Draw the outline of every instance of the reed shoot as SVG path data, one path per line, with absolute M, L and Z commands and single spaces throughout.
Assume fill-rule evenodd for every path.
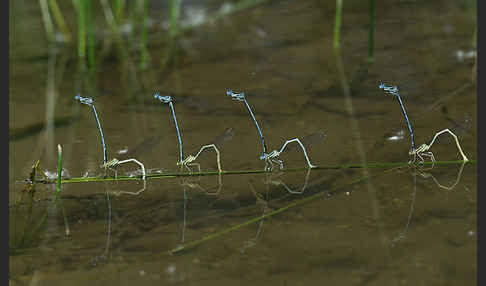
M 369 43 L 368 58 L 368 62 L 370 62 L 370 63 L 374 61 L 374 57 L 373 53 L 374 47 L 374 0 L 369 0 L 370 7 L 369 8 L 370 21 L 369 34 Z
M 340 46 L 340 30 L 341 24 L 342 4 L 342 0 L 336 0 L 336 6 L 335 23 L 334 28 L 333 47 L 334 49 L 338 49 Z
M 58 144 L 58 168 L 57 185 L 57 193 L 58 195 L 61 191 L 61 185 L 62 167 L 62 148 L 60 144 Z

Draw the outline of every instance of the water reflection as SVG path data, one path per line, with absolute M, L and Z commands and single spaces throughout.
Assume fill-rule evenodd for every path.
M 16 254 L 26 248 L 32 247 L 35 243 L 41 229 L 41 227 L 44 223 L 47 217 L 47 210 L 43 213 L 39 222 L 35 222 L 34 218 L 40 216 L 33 216 L 34 204 L 34 197 L 36 192 L 35 177 L 39 164 L 38 160 L 33 166 L 28 180 L 26 180 L 24 187 L 21 191 L 17 201 L 11 206 L 9 211 L 11 216 L 14 218 L 13 231 L 11 227 L 10 232 L 9 250 L 12 254 Z M 24 230 L 17 230 L 18 225 L 24 225 Z M 27 205 L 27 209 L 25 211 L 22 205 Z M 21 221 L 24 216 L 23 212 L 25 212 L 25 220 Z M 28 198 L 24 198 L 26 194 Z
M 410 204 L 408 217 L 404 228 L 402 232 L 399 233 L 396 237 L 392 239 L 391 243 L 391 247 L 395 247 L 397 243 L 406 239 L 408 234 L 408 230 L 411 222 L 412 214 L 413 214 L 416 195 L 417 187 L 417 173 L 412 173 L 413 181 L 413 189 L 411 202 Z
M 263 230 L 263 226 L 265 218 L 264 218 L 266 214 L 268 209 L 269 209 L 268 202 L 270 199 L 269 191 L 269 187 L 268 185 L 266 186 L 265 197 L 255 190 L 251 180 L 248 181 L 250 188 L 256 199 L 256 205 L 261 205 L 263 210 L 263 212 L 261 216 L 262 218 L 258 223 L 258 227 L 255 236 L 251 238 L 248 240 L 244 241 L 243 245 L 240 249 L 240 254 L 245 254 L 248 249 L 256 245 L 257 240 L 262 236 Z
M 402 232 L 399 233 L 396 237 L 392 239 L 391 244 L 392 248 L 396 246 L 398 242 L 406 240 L 411 222 L 414 209 L 417 190 L 417 177 L 421 177 L 425 179 L 432 178 L 433 182 L 440 188 L 450 191 L 456 187 L 460 180 L 462 175 L 463 169 L 466 163 L 464 160 L 459 168 L 457 176 L 454 183 L 449 186 L 441 185 L 432 173 L 425 172 L 425 170 L 430 170 L 430 168 L 416 167 L 409 167 L 410 174 L 413 179 L 413 189 L 412 194 L 407 221 Z
M 304 182 L 300 190 L 293 190 L 287 186 L 288 185 L 283 182 L 283 180 L 276 180 L 275 178 L 282 176 L 285 173 L 283 172 L 274 173 L 274 172 L 266 174 L 266 178 L 264 182 L 267 185 L 282 186 L 286 189 L 288 193 L 295 194 L 302 194 L 305 190 L 307 186 L 310 174 L 311 169 L 307 169 L 305 177 Z
M 143 193 L 147 188 L 146 178 L 142 180 L 143 184 L 143 187 L 139 190 L 137 192 L 121 191 L 116 191 L 112 193 L 117 196 L 124 194 L 130 195 L 137 196 Z
M 102 254 L 96 256 L 91 259 L 91 265 L 95 267 L 96 266 L 100 263 L 106 263 L 109 259 L 109 253 L 111 237 L 112 212 L 112 209 L 110 197 L 108 192 L 106 192 L 106 197 L 108 214 L 107 221 L 106 241 L 104 250 Z
M 426 179 L 431 178 L 437 186 L 443 189 L 447 190 L 451 190 L 455 188 L 455 187 L 459 182 L 461 178 L 464 167 L 467 161 L 463 161 L 459 169 L 457 174 L 456 179 L 450 186 L 447 186 L 439 183 L 439 182 L 432 173 L 425 172 L 425 170 L 431 170 L 431 168 L 423 169 L 425 168 L 417 169 L 416 168 L 416 172 L 422 177 Z
M 213 195 L 217 196 L 220 195 L 221 190 L 223 186 L 221 173 L 218 173 L 217 186 L 218 187 L 212 188 L 204 187 L 199 183 L 201 179 L 201 176 L 197 176 L 197 175 L 192 178 L 193 176 L 185 177 L 182 177 L 181 187 L 182 186 L 183 186 L 185 191 L 185 187 L 187 187 L 191 189 L 196 189 L 207 195 Z
M 10 244 L 9 249 L 14 255 L 36 246 L 46 243 L 46 238 L 54 236 L 58 230 L 57 224 L 54 219 L 58 211 L 61 210 L 65 229 L 65 238 L 69 238 L 71 234 L 67 216 L 63 201 L 56 192 L 56 187 L 54 184 L 48 185 L 46 189 L 42 188 L 41 193 L 51 193 L 54 195 L 48 195 L 47 199 L 38 198 L 39 194 L 37 190 L 39 187 L 36 177 L 39 167 L 39 159 L 32 167 L 29 177 L 25 182 L 24 187 L 20 192 L 20 195 L 15 203 L 9 207 L 9 211 L 12 217 L 14 230 L 10 229 Z M 18 225 L 25 227 L 19 232 L 17 228 Z
M 166 192 L 173 192 L 179 197 L 161 201 L 160 196 L 164 197 L 163 192 L 146 194 L 136 200 L 131 196 L 120 196 L 117 211 L 121 216 L 116 232 L 113 231 L 113 215 L 112 196 L 114 192 L 105 192 L 105 201 L 102 205 L 105 213 L 104 220 L 105 235 L 89 235 L 89 230 L 78 225 L 73 237 L 83 250 L 89 253 L 98 248 L 95 241 L 104 238 L 104 244 L 101 253 L 93 255 L 87 260 L 90 266 L 99 267 L 107 263 L 124 264 L 131 259 L 148 259 L 154 255 L 149 253 L 162 253 L 164 249 L 174 247 L 174 254 L 179 253 L 178 249 L 190 249 L 178 256 L 171 256 L 177 265 L 189 257 L 205 261 L 205 256 L 201 253 L 216 251 L 224 244 L 227 252 L 253 257 L 260 257 L 261 250 L 272 249 L 272 241 L 280 241 L 282 222 L 295 218 L 293 213 L 288 211 L 291 207 L 299 214 L 298 223 L 287 222 L 284 233 L 299 232 L 303 229 L 320 232 L 325 230 L 326 235 L 334 236 L 346 230 L 349 235 L 360 235 L 360 225 L 354 213 L 343 212 L 335 213 L 337 209 L 349 209 L 362 204 L 363 197 L 359 191 L 352 196 L 346 196 L 353 188 L 357 191 L 367 189 L 363 181 L 355 185 L 346 177 L 344 185 L 331 187 L 327 184 L 333 179 L 326 179 L 328 183 L 322 183 L 325 171 L 317 170 L 306 170 L 304 184 L 312 190 L 306 193 L 304 187 L 297 191 L 287 191 L 282 182 L 282 172 L 260 174 L 249 178 L 247 188 L 249 194 L 240 195 L 236 198 L 240 206 L 220 208 L 217 213 L 208 208 L 205 197 L 208 196 L 223 199 L 221 191 L 213 192 L 204 190 L 199 181 L 182 180 L 175 179 L 177 187 L 172 190 L 163 187 Z M 392 247 L 409 247 L 401 243 L 406 240 L 413 224 L 417 189 L 417 179 L 421 178 L 424 171 L 418 168 L 413 170 L 413 186 L 407 220 L 401 231 L 389 241 Z M 50 240 L 51 247 L 57 246 L 56 254 L 61 257 L 68 255 L 62 251 L 62 244 Z M 80 211 L 67 213 L 67 217 L 74 222 L 81 212 L 86 212 L 86 208 L 82 206 Z M 166 216 L 171 204 L 181 212 L 175 216 Z M 230 192 L 235 189 L 234 181 L 230 179 L 224 188 Z M 332 201 L 315 199 L 333 191 Z M 320 209 L 331 208 L 331 211 L 312 215 L 315 208 Z M 264 178 L 264 184 L 258 188 L 254 182 L 257 177 Z M 158 255 L 156 260 L 164 263 L 168 261 L 165 256 Z M 113 239 L 123 241 L 123 247 L 112 243 Z M 284 218 L 267 219 L 279 213 L 283 214 Z M 196 190 L 198 195 L 190 198 L 189 190 Z M 315 172 L 316 176 L 313 182 L 309 177 L 311 172 Z M 398 172 L 387 172 L 388 176 L 398 176 Z M 199 248 L 192 249 L 193 243 L 201 243 Z M 79 209 L 80 205 L 71 205 L 70 210 Z M 110 253 L 115 249 L 120 254 L 116 257 Z M 305 205 L 300 203 L 302 199 L 308 199 Z M 363 227 L 368 228 L 368 223 L 361 222 Z M 403 220 L 399 216 L 391 220 Z M 169 231 L 177 226 L 177 232 Z M 338 219 L 344 215 L 345 222 Z M 117 194 L 129 194 L 124 191 Z M 416 235 L 422 235 L 418 229 Z M 295 251 L 305 246 L 300 245 Z M 136 262 L 132 267 L 139 267 Z M 319 223 L 312 222 L 318 218 Z M 256 247 L 259 251 L 252 252 Z M 71 267 L 77 263 L 71 262 Z M 436 165 L 437 171 L 442 172 Z M 233 235 L 229 233 L 239 231 Z M 464 165 L 461 165 L 460 174 Z M 47 227 L 42 230 L 49 231 Z M 375 232 L 375 227 L 370 228 Z M 224 175 L 218 175 L 218 179 Z
M 475 254 L 475 196 L 477 188 L 474 162 L 470 169 L 450 175 L 438 164 L 432 170 L 420 169 L 414 177 L 413 194 L 408 186 L 410 178 L 381 168 L 334 170 L 313 170 L 307 173 L 274 172 L 257 175 L 244 174 L 168 179 L 150 177 L 135 184 L 117 183 L 117 192 L 109 191 L 95 210 L 96 195 L 104 196 L 106 191 L 97 183 L 68 183 L 62 197 L 73 240 L 49 239 L 21 250 L 28 253 L 11 257 L 12 284 L 36 284 L 88 283 L 101 278 L 101 283 L 156 284 L 198 281 L 205 285 L 224 280 L 233 285 L 243 277 L 253 283 L 317 284 L 324 276 L 331 285 L 412 283 L 422 281 L 463 285 L 474 279 L 476 269 L 470 258 Z M 113 150 L 128 150 L 121 159 L 138 158 L 148 167 L 146 174 L 167 171 L 165 164 L 175 148 L 161 108 L 148 104 L 144 97 L 155 89 L 180 97 L 179 116 L 184 122 L 186 137 L 196 144 L 210 142 L 209 134 L 236 124 L 248 112 L 233 112 L 220 97 L 226 85 L 258 94 L 254 102 L 257 113 L 268 127 L 265 134 L 272 143 L 295 133 L 310 153 L 313 162 L 346 165 L 357 161 L 389 163 L 401 162 L 404 132 L 383 135 L 393 116 L 394 106 L 376 93 L 376 83 L 385 76 L 394 81 L 409 83 L 416 91 L 406 99 L 419 137 L 445 122 L 459 136 L 462 115 L 469 113 L 474 120 L 475 98 L 459 91 L 449 98 L 447 113 L 429 112 L 419 121 L 416 111 L 446 96 L 471 76 L 469 66 L 458 65 L 452 52 L 460 48 L 467 51 L 458 40 L 472 28 L 458 3 L 442 6 L 443 17 L 429 17 L 438 5 L 388 5 L 377 7 L 375 63 L 363 66 L 357 59 L 364 59 L 363 7 L 352 3 L 343 24 L 342 45 L 341 74 L 335 72 L 329 47 L 333 5 L 320 1 L 284 1 L 237 13 L 187 34 L 182 34 L 170 43 L 159 33 L 153 32 L 147 50 L 146 71 L 136 71 L 139 37 L 122 34 L 123 22 L 119 26 L 121 37 L 103 34 L 95 72 L 78 82 L 80 72 L 74 71 L 75 61 L 71 54 L 64 72 L 59 54 L 55 60 L 22 62 L 13 73 L 11 103 L 17 107 L 12 114 L 12 125 L 28 126 L 30 118 L 48 118 L 53 109 L 32 90 L 51 91 L 53 73 L 58 94 L 54 115 L 77 108 L 72 103 L 72 96 L 78 93 L 95 97 L 102 113 L 107 134 L 111 134 Z M 11 178 L 25 176 L 25 163 L 40 157 L 47 170 L 52 170 L 53 157 L 42 155 L 52 142 L 67 143 L 66 152 L 72 152 L 65 165 L 74 176 L 89 169 L 91 164 L 98 171 L 99 139 L 83 123 L 61 132 L 49 133 L 51 143 L 37 141 L 34 136 L 11 142 Z M 250 158 L 259 151 L 254 144 L 254 125 L 242 124 L 237 142 L 222 152 L 226 170 L 256 170 L 261 162 Z M 382 223 L 399 222 L 398 236 L 408 239 L 408 230 L 413 230 L 418 243 L 397 243 L 393 261 L 386 260 L 390 244 L 381 245 Z M 324 147 L 310 149 L 300 136 L 324 127 L 329 136 Z M 39 189 L 32 203 L 31 228 L 35 228 L 46 211 L 46 201 L 37 201 Z M 468 156 L 475 157 L 475 128 L 460 140 Z M 189 246 L 200 238 L 207 240 L 181 255 L 167 256 L 166 250 L 177 245 Z M 403 214 L 385 208 L 394 196 L 407 196 Z M 28 214 L 29 196 L 24 192 L 24 203 L 9 213 Z M 445 192 L 455 200 L 445 201 L 442 190 L 468 189 L 467 200 L 460 201 L 464 192 Z M 284 149 L 299 148 L 295 158 L 305 165 L 300 148 L 294 141 Z M 152 10 L 165 4 L 151 2 L 150 12 L 152 18 L 164 11 Z M 114 250 L 120 252 L 120 260 L 112 259 L 108 265 L 101 265 L 102 258 L 114 258 Z M 416 201 L 416 192 L 420 193 L 421 185 L 433 190 Z M 35 50 L 43 50 L 33 26 Z M 161 55 L 173 50 L 167 68 Z M 448 144 L 440 144 L 437 149 L 446 158 Z M 257 183 L 253 190 L 245 184 L 249 176 Z M 38 21 L 30 11 L 21 21 Z M 19 216 L 16 228 L 23 230 L 25 217 Z M 99 267 L 85 268 L 92 256 Z M 142 176 L 140 170 L 125 172 L 129 176 Z M 57 234 L 64 236 L 61 218 L 58 224 Z M 215 167 L 213 154 L 206 154 L 211 167 Z M 10 194 L 19 194 L 19 187 L 11 185 Z M 46 73 L 48 80 L 44 80 L 43 67 L 55 67 Z M 45 223 L 32 241 L 47 230 Z M 418 16 L 411 20 L 404 18 L 412 11 Z M 467 236 L 454 239 L 466 227 Z M 444 35 L 442 25 L 453 27 Z M 379 215 L 382 211 L 393 212 L 390 216 Z M 16 46 L 10 49 L 17 52 L 24 47 Z M 395 33 L 404 23 L 408 28 Z M 474 84 L 466 89 L 475 93 Z M 144 140 L 142 147 L 131 148 Z M 94 223 L 79 223 L 94 218 Z M 291 31 L 285 23 L 294 23 Z M 178 278 L 159 281 L 161 277 Z M 417 40 L 423 46 L 417 51 Z M 455 224 L 446 224 L 449 217 Z

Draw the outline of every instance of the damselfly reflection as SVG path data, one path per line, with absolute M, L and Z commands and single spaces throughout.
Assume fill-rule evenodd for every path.
M 467 163 L 463 161 L 459 169 L 456 180 L 452 185 L 448 186 L 442 185 L 438 181 L 431 173 L 427 173 L 423 171 L 423 169 L 417 167 L 413 167 L 411 174 L 413 177 L 413 189 L 412 196 L 409 213 L 406 225 L 405 225 L 404 229 L 397 237 L 392 240 L 392 247 L 396 246 L 396 243 L 405 239 L 406 239 L 412 216 L 414 209 L 417 187 L 417 177 L 420 176 L 426 179 L 431 178 L 438 187 L 446 190 L 450 190 L 454 189 L 460 180 L 463 171 L 464 165 Z
M 107 229 L 106 236 L 106 241 L 104 251 L 101 255 L 96 256 L 91 259 L 91 265 L 96 267 L 99 263 L 103 262 L 107 262 L 108 258 L 109 259 L 108 255 L 110 247 L 111 235 L 112 210 L 110 197 L 108 191 L 106 194 L 107 205 L 108 207 Z
M 136 192 L 122 191 L 118 191 L 112 192 L 114 196 L 119 196 L 123 194 L 131 195 L 136 196 L 137 196 L 146 191 L 147 187 L 145 178 L 143 181 L 143 187 L 139 190 Z
M 392 238 L 391 247 L 395 247 L 397 242 L 404 240 L 407 238 L 408 231 L 411 221 L 412 216 L 414 209 L 415 200 L 416 196 L 417 185 L 416 178 L 416 174 L 413 174 L 413 188 L 412 197 L 409 210 L 408 218 L 405 226 L 402 232 L 398 233 L 400 234 L 393 239 Z
M 283 186 L 288 193 L 293 194 L 303 194 L 303 193 L 307 187 L 310 174 L 310 169 L 307 169 L 305 177 L 304 182 L 301 188 L 297 190 L 293 190 L 284 183 L 283 180 L 276 180 L 275 178 L 282 176 L 285 172 L 273 173 L 267 174 L 266 178 L 264 182 L 266 185 Z
M 251 179 L 248 183 L 251 190 L 256 199 L 256 203 L 257 205 L 261 205 L 263 209 L 263 212 L 261 216 L 264 217 L 269 209 L 268 202 L 270 200 L 269 195 L 269 189 L 267 185 L 266 190 L 266 192 L 265 197 L 256 191 L 253 185 Z M 258 223 L 258 228 L 256 233 L 255 236 L 245 241 L 244 241 L 243 245 L 240 249 L 240 252 L 243 254 L 250 248 L 256 245 L 257 240 L 261 238 L 263 231 L 264 218 L 262 218 Z
M 449 191 L 450 190 L 454 189 L 459 182 L 461 178 L 464 167 L 466 163 L 467 162 L 463 161 L 460 168 L 459 169 L 456 179 L 450 186 L 446 186 L 439 183 L 439 182 L 432 173 L 424 172 L 424 169 L 421 170 L 417 168 L 416 170 L 418 174 L 422 177 L 426 179 L 431 178 L 438 187 Z M 430 168 L 426 169 L 429 170 L 430 170 Z
M 183 177 L 180 185 L 184 187 L 187 187 L 191 189 L 196 189 L 208 195 L 219 195 L 221 191 L 223 185 L 222 182 L 222 177 L 221 173 L 218 173 L 218 186 L 214 189 L 206 187 L 203 187 L 200 183 L 201 176 L 195 176 L 197 180 L 190 180 L 190 178 L 189 177 L 185 178 Z
M 187 221 L 187 205 L 188 197 L 186 188 L 184 188 L 183 191 L 184 200 L 183 201 L 183 223 L 181 233 L 181 237 L 180 244 L 178 245 L 183 245 L 185 241 L 186 219 Z

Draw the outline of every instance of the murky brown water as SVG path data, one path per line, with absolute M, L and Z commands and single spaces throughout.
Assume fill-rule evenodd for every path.
M 470 51 L 476 11 L 455 1 L 412 2 L 394 1 L 375 7 L 375 63 L 367 64 L 368 40 L 368 2 L 345 1 L 342 19 L 341 54 L 353 110 L 350 117 L 332 47 L 335 2 L 312 1 L 272 1 L 195 29 L 179 38 L 178 63 L 163 71 L 161 67 L 167 46 L 162 26 L 168 17 L 166 7 L 151 6 L 150 63 L 148 71 L 137 70 L 139 55 L 134 52 L 120 63 L 115 45 L 100 44 L 99 65 L 96 75 L 79 74 L 74 47 L 47 49 L 38 2 L 16 1 L 11 10 L 10 68 L 9 127 L 18 137 L 9 141 L 10 285 L 225 285 L 232 284 L 315 285 L 325 282 L 334 285 L 475 285 L 477 280 L 477 172 L 476 163 L 438 165 L 430 171 L 419 174 L 407 168 L 392 170 L 385 168 L 305 171 L 269 174 L 222 175 L 219 187 L 217 175 L 198 178 L 148 178 L 144 192 L 137 196 L 116 193 L 142 190 L 142 181 L 64 183 L 60 203 L 51 202 L 56 186 L 36 184 L 35 203 L 16 204 L 25 185 L 16 182 L 27 178 L 33 163 L 40 159 L 40 170 L 55 173 L 57 162 L 57 144 L 63 145 L 63 166 L 72 177 L 101 175 L 102 154 L 99 134 L 90 108 L 73 100 L 76 93 L 94 98 L 105 136 L 109 158 L 124 158 L 126 151 L 152 172 L 178 172 L 179 145 L 169 108 L 153 98 L 153 94 L 172 95 L 186 155 L 197 153 L 201 145 L 209 144 L 231 127 L 233 131 L 220 150 L 223 170 L 262 170 L 261 143 L 243 102 L 232 101 L 225 93 L 226 89 L 245 92 L 270 150 L 280 148 L 286 140 L 324 130 L 328 136 L 308 149 L 312 163 L 321 166 L 367 163 L 407 162 L 410 139 L 397 100 L 377 88 L 380 81 L 398 86 L 415 132 L 416 144 L 428 143 L 436 132 L 449 127 L 457 134 L 468 159 L 477 159 L 477 85 L 471 81 L 474 59 L 458 60 L 457 51 Z M 461 159 L 452 137 L 443 134 L 431 149 L 438 161 Z M 280 155 L 288 169 L 307 166 L 299 149 Z M 183 13 L 198 7 L 213 11 L 223 2 L 184 2 Z M 213 153 L 207 152 L 198 159 L 204 171 L 217 169 Z M 119 167 L 118 174 L 124 175 L 137 170 L 137 165 L 126 164 Z M 189 248 L 181 253 L 168 254 L 182 244 Z M 264 214 L 266 219 L 241 225 Z M 65 238 L 65 217 L 71 234 Z M 75 14 L 68 20 L 74 28 Z M 71 14 L 72 6 L 61 4 Z M 106 28 L 100 13 L 100 27 Z M 369 172 L 371 179 L 364 179 L 364 172 Z

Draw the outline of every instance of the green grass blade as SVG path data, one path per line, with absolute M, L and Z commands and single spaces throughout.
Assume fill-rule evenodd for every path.
M 140 69 L 145 69 L 147 66 L 148 55 L 147 46 L 147 31 L 148 9 L 148 0 L 142 0 L 144 1 L 143 6 L 142 16 L 140 22 L 141 20 L 141 50 L 140 65 Z
M 49 12 L 48 5 L 46 1 L 47 0 L 39 0 L 39 2 L 41 10 L 42 18 L 47 35 L 49 41 L 53 41 L 55 38 L 54 33 L 54 29 L 51 17 Z
M 61 186 L 62 166 L 62 148 L 60 144 L 58 144 L 58 169 L 57 186 L 57 194 L 59 194 L 61 190 Z
M 78 56 L 79 60 L 84 62 L 85 55 L 86 51 L 86 45 L 85 38 L 86 40 L 85 17 L 85 6 L 84 1 L 80 0 L 72 0 L 77 13 L 78 36 Z
M 369 11 L 370 20 L 369 35 L 369 43 L 368 58 L 368 62 L 372 63 L 374 60 L 373 49 L 374 51 L 374 0 L 370 0 L 369 3 L 370 4 Z
M 51 9 L 54 19 L 59 29 L 63 35 L 65 42 L 71 43 L 71 35 L 69 30 L 66 24 L 65 23 L 61 10 L 60 10 L 56 0 L 48 0 L 48 4 L 50 9 Z
M 335 21 L 334 30 L 333 43 L 333 47 L 334 49 L 338 49 L 340 45 L 340 29 L 341 25 L 342 5 L 342 0 L 336 0 L 336 8 Z
M 95 67 L 95 36 L 94 32 L 93 13 L 92 0 L 84 0 L 84 8 L 86 12 L 86 20 L 87 38 L 88 60 L 88 65 L 91 70 Z

